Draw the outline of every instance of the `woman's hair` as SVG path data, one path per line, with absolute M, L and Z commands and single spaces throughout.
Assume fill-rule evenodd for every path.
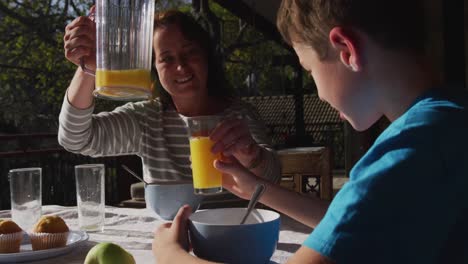
M 423 0 L 283 0 L 278 11 L 277 20 L 277 26 L 285 41 L 291 45 L 292 41 L 306 44 L 314 48 L 321 59 L 327 59 L 329 44 L 329 32 L 337 26 L 347 29 L 356 29 L 365 33 L 371 38 L 385 48 L 420 54 L 424 53 L 425 31 Z
M 227 98 L 232 96 L 232 92 L 228 85 L 227 85 L 223 66 L 220 58 L 220 54 L 216 53 L 215 45 L 209 33 L 190 15 L 177 10 L 167 10 L 169 11 L 156 12 L 154 20 L 154 33 L 157 29 L 172 25 L 177 25 L 180 29 L 182 33 L 188 40 L 196 42 L 202 49 L 206 55 L 208 72 L 207 79 L 207 83 L 208 93 L 210 96 Z M 168 92 L 164 89 L 160 89 L 160 97 L 163 102 L 168 103 L 172 103 L 172 99 Z

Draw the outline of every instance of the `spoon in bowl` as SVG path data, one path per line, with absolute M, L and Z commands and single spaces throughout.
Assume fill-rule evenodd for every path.
M 265 186 L 264 184 L 257 184 L 249 202 L 246 213 L 242 219 L 240 225 L 244 224 L 250 214 L 252 210 L 255 206 L 261 196 L 264 192 L 266 187 Z
M 146 185 L 148 185 L 148 183 L 142 178 L 130 169 L 125 165 L 121 165 L 123 169 L 124 169 L 133 176 L 142 182 Z

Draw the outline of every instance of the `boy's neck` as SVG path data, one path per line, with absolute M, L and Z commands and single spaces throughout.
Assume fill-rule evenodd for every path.
M 416 59 L 412 57 L 399 56 L 394 54 L 387 58 L 388 64 L 384 65 L 385 71 L 381 72 L 381 78 L 383 85 L 380 99 L 384 115 L 392 122 L 405 113 L 417 98 L 429 90 L 437 87 L 441 85 L 441 80 L 440 76 L 428 62 L 424 59 Z

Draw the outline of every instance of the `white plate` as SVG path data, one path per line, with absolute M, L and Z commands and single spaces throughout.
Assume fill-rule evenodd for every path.
M 88 240 L 89 237 L 87 233 L 83 231 L 70 231 L 68 237 L 67 244 L 65 247 L 43 250 L 33 251 L 30 242 L 29 235 L 25 234 L 20 248 L 20 252 L 16 253 L 0 254 L 0 263 L 11 263 L 38 260 L 49 258 L 65 254 L 69 252 L 74 248 L 79 245 Z

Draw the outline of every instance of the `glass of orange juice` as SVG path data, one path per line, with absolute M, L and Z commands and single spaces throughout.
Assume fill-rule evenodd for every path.
M 221 119 L 219 116 L 200 116 L 196 117 L 189 117 L 187 120 L 190 136 L 189 140 L 190 142 L 190 147 L 192 167 L 194 190 L 196 194 L 210 194 L 222 192 L 222 173 L 215 168 L 214 167 L 214 159 L 221 159 L 221 154 L 212 154 L 211 149 L 214 143 L 209 137 L 212 131 L 217 125 Z

